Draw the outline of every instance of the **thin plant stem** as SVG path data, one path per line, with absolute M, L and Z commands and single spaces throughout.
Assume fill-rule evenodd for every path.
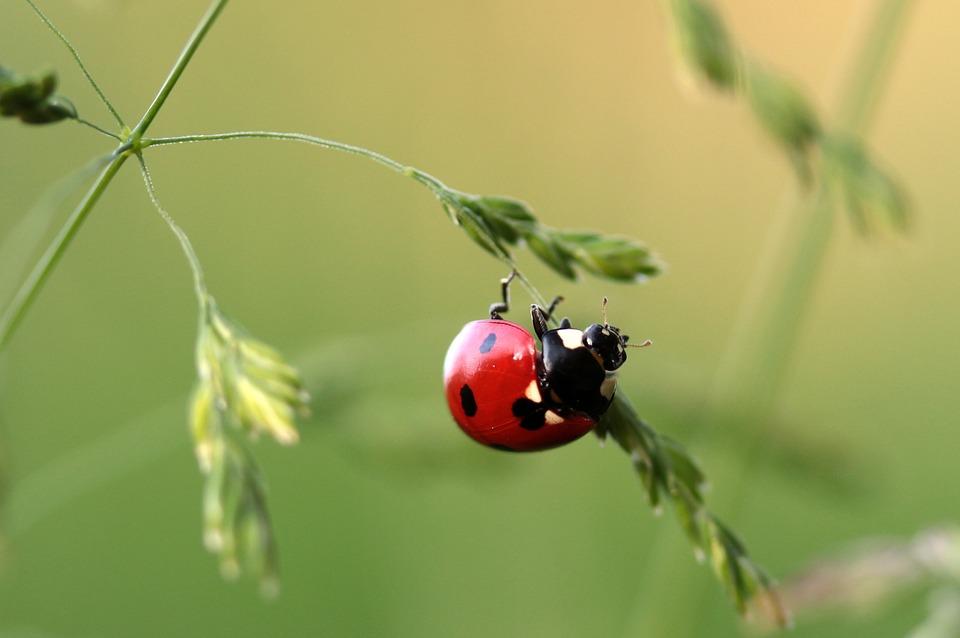
M 131 138 L 136 145 L 158 114 L 204 38 L 229 0 L 214 0 L 191 35 L 182 51 L 154 99 L 140 120 L 131 133 Z
M 92 129 L 104 135 L 113 139 L 118 142 L 124 141 L 118 135 L 107 130 L 89 121 L 79 117 L 74 120 L 80 124 Z
M 87 68 L 80 56 L 78 51 L 60 30 L 52 22 L 33 0 L 25 0 L 32 9 L 44 23 L 68 49 L 81 71 L 100 99 L 110 112 L 121 128 L 125 128 L 125 123 L 117 110 L 106 96 Z
M 875 111 L 874 106 L 884 85 L 900 35 L 906 24 L 907 11 L 912 4 L 912 0 L 887 0 L 878 6 L 873 15 L 869 33 L 855 66 L 850 70 L 845 93 L 841 98 L 837 111 L 836 124 L 842 131 L 856 134 L 861 133 L 869 126 Z
M 61 258 L 79 229 L 129 155 L 125 152 L 120 152 L 115 154 L 110 162 L 103 170 L 93 185 L 71 214 L 52 242 L 47 248 L 0 318 L 0 350 L 4 347 Z
M 151 146 L 246 139 L 261 139 L 294 141 L 313 145 L 327 149 L 365 157 L 385 166 L 398 173 L 409 176 L 437 190 L 449 191 L 449 188 L 438 179 L 418 169 L 406 165 L 375 151 L 358 146 L 305 134 L 293 132 L 258 131 L 238 131 L 222 133 L 189 135 L 171 137 L 145 138 L 141 141 L 141 148 L 147 148 Z
M 256 131 L 236 131 L 221 133 L 185 135 L 181 136 L 150 138 L 143 138 L 140 142 L 140 148 L 145 149 L 151 147 L 206 142 L 212 142 L 247 139 L 294 141 L 366 158 L 385 166 L 395 172 L 413 179 L 430 189 L 442 202 L 450 203 L 452 190 L 439 179 L 422 170 L 406 165 L 378 152 L 358 146 L 296 132 Z M 546 307 L 546 299 L 519 269 L 509 255 L 496 255 L 508 266 L 517 272 L 517 279 L 528 292 L 536 303 Z
M 186 256 L 192 271 L 195 291 L 202 311 L 210 299 L 206 286 L 203 268 L 188 236 L 161 204 L 157 195 L 151 172 L 142 156 L 138 154 L 137 158 L 140 165 L 141 172 L 148 195 L 157 212 L 177 238 Z

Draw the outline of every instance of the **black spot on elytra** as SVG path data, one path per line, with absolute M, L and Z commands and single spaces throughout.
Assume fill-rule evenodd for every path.
M 512 409 L 513 415 L 521 418 L 520 427 L 527 430 L 536 430 L 542 427 L 545 423 L 545 415 L 546 409 L 542 404 L 534 402 L 527 398 L 523 397 L 514 402 Z
M 497 339 L 496 334 L 491 332 L 484 340 L 481 344 L 479 348 L 479 352 L 484 354 L 489 352 L 493 347 Z
M 524 429 L 534 431 L 542 428 L 545 424 L 545 410 L 539 410 L 532 413 L 523 418 L 520 423 L 520 427 Z
M 469 417 L 476 415 L 478 407 L 472 390 L 466 383 L 460 390 L 460 395 L 461 405 L 465 414 Z
M 531 413 L 540 406 L 536 403 L 525 397 L 521 397 L 514 402 L 512 406 L 512 412 L 514 416 L 523 417 Z

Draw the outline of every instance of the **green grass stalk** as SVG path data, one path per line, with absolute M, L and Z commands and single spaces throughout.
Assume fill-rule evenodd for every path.
M 742 452 L 736 469 L 723 480 L 725 505 L 718 508 L 730 517 L 735 506 L 741 505 L 751 485 L 750 480 L 765 429 L 768 428 L 809 307 L 826 260 L 836 216 L 822 165 L 815 193 L 797 204 L 769 240 L 762 253 L 766 258 L 756 270 L 727 348 L 726 362 L 718 372 L 712 400 L 699 425 L 709 424 L 711 410 L 745 410 L 737 414 L 752 421 L 754 444 Z M 679 638 L 704 634 L 706 588 L 701 578 L 688 578 L 691 569 L 678 569 L 675 558 L 679 544 L 663 529 L 651 545 L 652 563 L 626 626 L 624 636 L 667 635 Z M 836 109 L 835 128 L 846 133 L 862 133 L 867 129 L 888 73 L 911 0 L 883 0 L 873 11 L 865 37 L 843 83 Z

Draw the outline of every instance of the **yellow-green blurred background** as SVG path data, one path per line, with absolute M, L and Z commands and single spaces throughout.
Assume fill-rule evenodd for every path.
M 135 170 L 125 170 L 92 215 L 0 362 L 3 480 L 6 490 L 0 589 L 0 637 L 331 636 L 737 636 L 745 631 L 706 567 L 696 565 L 672 518 L 652 516 L 628 461 L 615 446 L 599 448 L 594 437 L 543 455 L 503 455 L 473 445 L 450 421 L 438 385 L 443 352 L 463 322 L 482 316 L 505 270 L 453 228 L 428 192 L 368 161 L 291 143 L 235 142 L 156 149 L 149 153 L 159 194 L 193 239 L 221 308 L 302 364 L 318 398 L 301 445 L 289 450 L 260 444 L 282 555 L 283 591 L 278 601 L 263 602 L 252 582 L 224 583 L 200 542 L 200 485 L 184 420 L 196 323 L 189 271 L 173 238 L 151 208 Z M 665 13 L 655 0 L 602 2 L 237 2 L 223 14 L 152 129 L 155 136 L 254 128 L 301 131 L 372 147 L 470 192 L 508 194 L 530 201 L 546 224 L 622 233 L 647 241 L 669 264 L 668 274 L 643 286 L 562 281 L 523 253 L 519 263 L 547 294 L 562 293 L 577 324 L 596 320 L 601 295 L 610 296 L 611 321 L 657 345 L 632 357 L 621 378 L 643 416 L 682 441 L 708 389 L 767 230 L 796 182 L 788 164 L 740 103 L 678 83 Z M 958 385 L 958 169 L 960 78 L 953 67 L 960 5 L 942 2 L 914 2 L 869 139 L 880 158 L 908 185 L 917 216 L 913 233 L 861 239 L 842 216 L 792 362 L 780 410 L 784 424 L 760 450 L 784 435 L 813 443 L 790 463 L 764 457 L 738 482 L 742 431 L 689 438 L 713 485 L 710 497 L 772 574 L 783 577 L 861 537 L 902 536 L 957 517 Z M 207 3 L 79 0 L 44 3 L 127 119 L 137 120 Z M 872 1 L 718 1 L 741 45 L 800 81 L 818 107 L 829 108 Z M 10 231 L 50 183 L 109 147 L 109 141 L 73 124 L 31 128 L 0 122 L 0 235 Z M 0 6 L 0 60 L 23 72 L 52 66 L 86 118 L 110 122 L 63 48 L 20 1 Z M 862 616 L 799 617 L 795 637 L 902 636 L 927 613 L 922 591 Z M 17 273 L 3 272 L 4 295 Z

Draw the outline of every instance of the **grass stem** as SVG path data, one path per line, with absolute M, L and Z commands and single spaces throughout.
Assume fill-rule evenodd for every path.
M 208 32 L 217 18 L 225 7 L 229 0 L 214 0 L 191 35 L 154 99 L 132 132 L 130 137 L 136 145 L 159 113 L 164 104 Z
M 178 240 L 191 268 L 194 279 L 194 286 L 201 312 L 209 301 L 209 294 L 206 287 L 203 268 L 188 236 L 162 205 L 159 200 L 150 170 L 142 156 L 138 154 L 137 158 L 141 168 L 141 172 L 148 195 L 158 213 L 174 234 Z
M 0 350 L 4 347 L 18 326 L 26 312 L 49 277 L 85 220 L 129 155 L 124 152 L 115 153 L 110 163 L 106 166 L 90 189 L 71 214 L 21 286 L 11 302 L 0 317 Z
M 117 135 L 109 131 L 102 127 L 82 118 L 78 117 L 74 120 L 80 124 L 89 128 L 118 142 L 124 141 Z
M 292 141 L 308 144 L 369 159 L 386 167 L 397 173 L 410 178 L 427 187 L 443 202 L 449 202 L 453 191 L 439 179 L 422 170 L 406 165 L 378 152 L 363 147 L 296 132 L 258 131 L 234 131 L 221 133 L 184 135 L 171 137 L 143 138 L 140 142 L 140 148 L 195 143 L 250 139 Z M 545 307 L 547 303 L 544 297 L 518 268 L 510 255 L 497 255 L 503 262 L 517 273 L 517 279 L 535 302 Z

